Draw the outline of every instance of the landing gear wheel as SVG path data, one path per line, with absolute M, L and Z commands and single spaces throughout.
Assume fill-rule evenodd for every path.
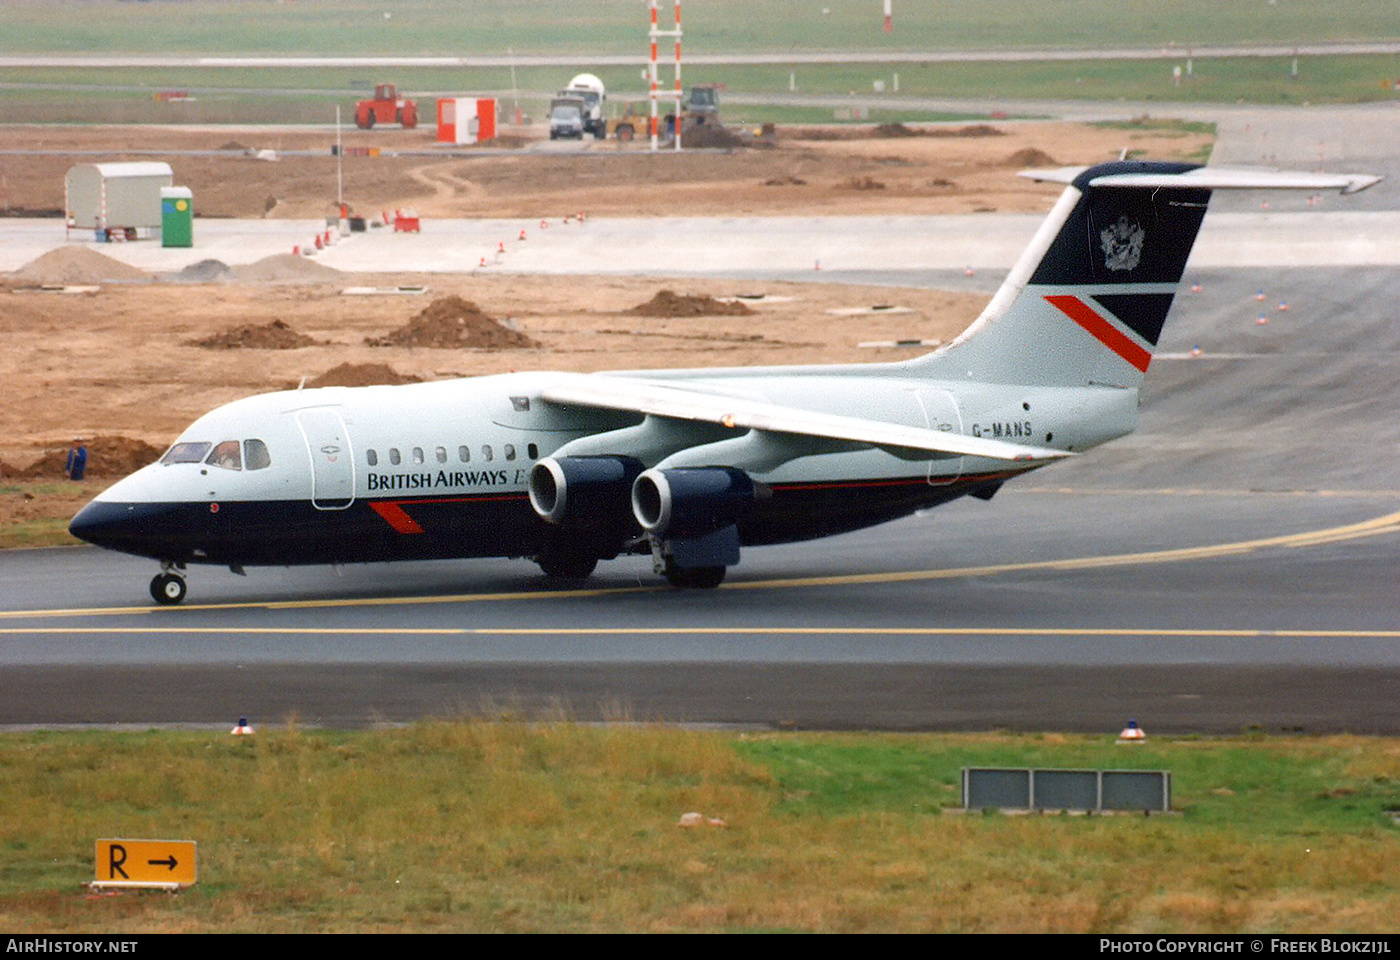
M 593 572 L 598 562 L 598 558 L 587 554 L 583 554 L 554 549 L 546 549 L 536 559 L 543 572 L 551 578 L 563 580 L 582 580 L 588 578 Z
M 696 589 L 712 589 L 718 587 L 725 577 L 727 568 L 723 566 L 691 567 L 678 567 L 668 558 L 665 565 L 664 576 L 674 587 Z
M 150 584 L 150 594 L 156 602 L 163 605 L 170 605 L 179 604 L 185 598 L 187 590 L 184 579 L 176 574 L 164 573 L 154 577 Z

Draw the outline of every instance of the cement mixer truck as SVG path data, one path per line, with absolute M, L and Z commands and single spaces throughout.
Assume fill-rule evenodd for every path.
M 598 139 L 605 138 L 607 131 L 606 122 L 603 115 L 603 103 L 606 98 L 604 83 L 596 76 L 591 74 L 579 74 L 551 101 L 550 122 L 550 138 L 555 139 L 562 137 L 582 137 L 589 133 Z

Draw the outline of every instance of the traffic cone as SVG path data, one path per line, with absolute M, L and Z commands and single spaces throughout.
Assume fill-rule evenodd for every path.
M 314 244 L 317 250 L 323 249 L 323 245 L 322 240 L 319 234 L 315 238 Z
M 519 236 L 519 240 L 522 241 L 526 240 L 526 230 L 522 229 Z
M 500 241 L 498 244 L 498 249 L 497 254 L 505 252 L 504 242 Z
M 1130 719 L 1126 727 L 1121 732 L 1117 741 L 1123 743 L 1142 742 L 1146 740 L 1146 734 L 1138 725 L 1136 721 Z
M 240 717 L 236 726 L 231 731 L 231 735 L 238 736 L 251 735 L 255 732 L 248 724 L 247 717 Z
M 540 220 L 540 229 L 547 229 L 548 225 L 546 220 Z

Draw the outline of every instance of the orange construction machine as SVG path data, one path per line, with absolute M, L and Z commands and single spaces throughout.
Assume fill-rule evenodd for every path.
M 406 129 L 416 128 L 418 117 L 416 101 L 399 97 L 394 84 L 378 84 L 373 98 L 360 101 L 356 106 L 355 119 L 357 127 L 364 129 L 371 129 L 378 123 L 399 123 Z

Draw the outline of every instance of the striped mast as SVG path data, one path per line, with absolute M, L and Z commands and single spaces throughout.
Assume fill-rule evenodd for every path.
M 653 152 L 658 149 L 659 133 L 658 102 L 662 97 L 675 100 L 675 115 L 674 146 L 677 151 L 681 149 L 681 125 L 680 108 L 683 97 L 681 83 L 681 0 L 674 0 L 674 29 L 664 31 L 659 28 L 657 0 L 649 0 L 650 26 L 649 30 L 650 46 L 649 76 L 650 94 L 650 141 Z M 659 83 L 659 66 L 658 39 L 664 36 L 674 37 L 675 58 L 674 69 L 675 75 L 673 91 L 669 94 L 661 93 Z

